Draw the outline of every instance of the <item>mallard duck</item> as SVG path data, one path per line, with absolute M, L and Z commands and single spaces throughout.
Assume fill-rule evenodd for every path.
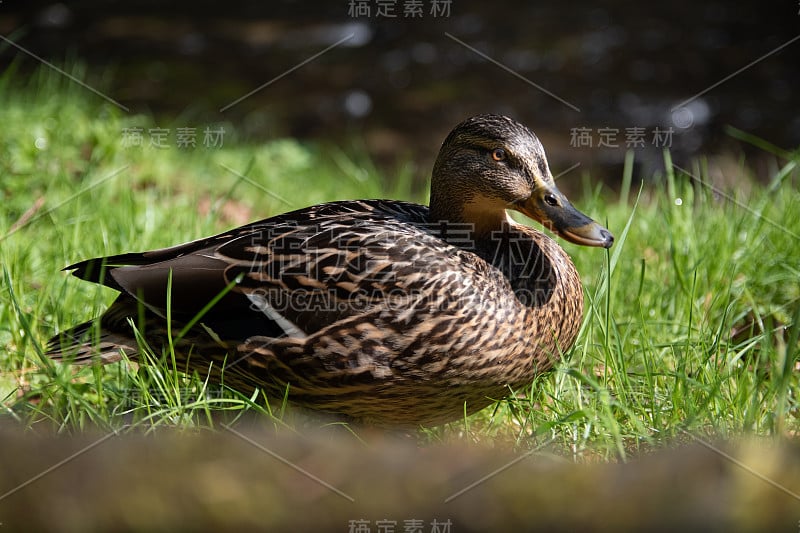
M 477 411 L 530 382 L 573 345 L 583 314 L 583 291 L 577 271 L 565 251 L 544 233 L 512 221 L 505 212 L 512 209 L 538 221 L 570 242 L 608 248 L 614 240 L 610 232 L 577 210 L 556 187 L 541 144 L 529 128 L 503 115 L 480 115 L 462 122 L 446 137 L 433 167 L 429 207 L 393 200 L 339 201 L 317 205 L 258 221 L 218 235 L 163 249 L 84 260 L 65 268 L 79 278 L 111 287 L 122 293 L 100 318 L 69 329 L 51 340 L 49 355 L 72 363 L 111 362 L 140 355 L 132 323 L 152 347 L 168 346 L 170 330 L 179 370 L 200 373 L 248 395 L 258 389 L 301 406 L 365 424 L 400 427 L 437 425 Z

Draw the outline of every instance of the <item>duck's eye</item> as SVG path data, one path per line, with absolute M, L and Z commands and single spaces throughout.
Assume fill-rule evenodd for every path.
M 504 161 L 506 158 L 506 152 L 501 148 L 496 148 L 491 152 L 492 158 L 496 161 Z
M 552 207 L 558 206 L 558 200 L 555 196 L 555 195 L 549 193 L 544 196 L 544 201 L 550 206 L 554 206 Z

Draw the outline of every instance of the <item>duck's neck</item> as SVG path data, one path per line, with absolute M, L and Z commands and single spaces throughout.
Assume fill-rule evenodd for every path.
M 432 197 L 429 209 L 429 221 L 435 224 L 443 224 L 462 227 L 468 229 L 475 243 L 486 242 L 490 240 L 507 226 L 509 220 L 503 205 L 498 202 L 496 206 L 488 206 L 486 201 L 469 200 L 461 203 L 452 202 L 446 203 L 438 202 L 436 198 Z

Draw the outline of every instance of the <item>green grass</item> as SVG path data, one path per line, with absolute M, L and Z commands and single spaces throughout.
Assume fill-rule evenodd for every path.
M 277 425 L 299 431 L 324 421 L 305 420 L 281 402 L 244 397 L 168 369 L 169 353 L 149 351 L 154 364 L 139 368 L 131 363 L 76 368 L 55 364 L 42 357 L 42 346 L 53 333 L 100 314 L 117 293 L 60 273 L 63 266 L 84 258 L 171 245 L 302 206 L 335 199 L 385 197 L 425 202 L 426 191 L 411 191 L 412 171 L 404 165 L 384 180 L 361 152 L 299 143 L 288 138 L 257 145 L 237 136 L 236 124 L 196 123 L 189 115 L 165 125 L 148 116 L 127 114 L 46 69 L 33 78 L 27 91 L 10 88 L 10 74 L 0 79 L 0 196 L 0 285 L 0 412 L 30 429 L 44 427 L 76 432 L 88 426 L 114 428 L 176 426 L 186 428 L 218 427 L 252 411 Z M 625 457 L 658 444 L 703 435 L 797 435 L 800 428 L 798 350 L 800 302 L 800 194 L 797 190 L 796 156 L 785 158 L 767 187 L 753 185 L 743 164 L 730 200 L 698 181 L 711 182 L 703 163 L 690 170 L 694 177 L 673 171 L 667 153 L 663 175 L 647 176 L 641 189 L 631 185 L 631 166 L 625 171 L 622 198 L 585 177 L 580 209 L 607 224 L 618 240 L 608 252 L 561 243 L 573 258 L 585 284 L 587 309 L 578 342 L 561 363 L 526 389 L 463 421 L 418 432 L 422 442 L 459 440 L 512 443 L 521 449 L 547 448 L 576 459 Z M 169 149 L 122 146 L 125 128 L 171 128 Z M 175 127 L 198 127 L 198 148 L 183 151 L 174 145 Z M 226 128 L 224 147 L 211 149 L 200 145 L 205 126 Z

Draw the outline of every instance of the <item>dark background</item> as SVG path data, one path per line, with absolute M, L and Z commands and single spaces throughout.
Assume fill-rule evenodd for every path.
M 643 128 L 645 146 L 635 147 L 636 175 L 657 180 L 663 167 L 661 146 L 652 144 L 653 131 L 673 129 L 671 148 L 675 162 L 688 165 L 701 154 L 710 156 L 711 175 L 723 176 L 744 161 L 763 179 L 781 162 L 731 134 L 730 126 L 789 150 L 800 146 L 800 39 L 793 42 L 674 111 L 675 107 L 800 35 L 800 2 L 787 2 L 587 2 L 450 2 L 449 13 L 432 14 L 433 0 L 421 0 L 422 16 L 404 17 L 407 0 L 395 1 L 395 19 L 378 13 L 378 1 L 164 2 L 140 1 L 0 2 L 0 34 L 39 56 L 65 69 L 77 63 L 86 66 L 83 80 L 136 113 L 150 113 L 175 125 L 225 121 L 235 129 L 238 139 L 254 142 L 284 136 L 328 140 L 343 146 L 362 138 L 368 153 L 382 165 L 412 159 L 420 164 L 418 172 L 423 180 L 442 139 L 452 126 L 469 115 L 486 112 L 506 113 L 528 124 L 543 140 L 555 174 L 575 164 L 612 184 L 619 179 L 629 128 Z M 21 82 L 40 62 L 5 42 L 0 42 L 0 67 L 14 65 Z M 576 107 L 577 111 L 461 44 L 456 38 Z M 575 148 L 571 140 L 573 128 L 589 128 L 593 147 Z M 616 130 L 614 146 L 599 146 L 599 127 Z M 284 73 L 352 33 L 353 37 L 293 71 Z M 276 81 L 223 112 L 221 108 L 282 74 Z M 354 4 L 368 5 L 370 15 L 353 16 Z M 735 185 L 738 175 L 727 178 L 727 186 Z

